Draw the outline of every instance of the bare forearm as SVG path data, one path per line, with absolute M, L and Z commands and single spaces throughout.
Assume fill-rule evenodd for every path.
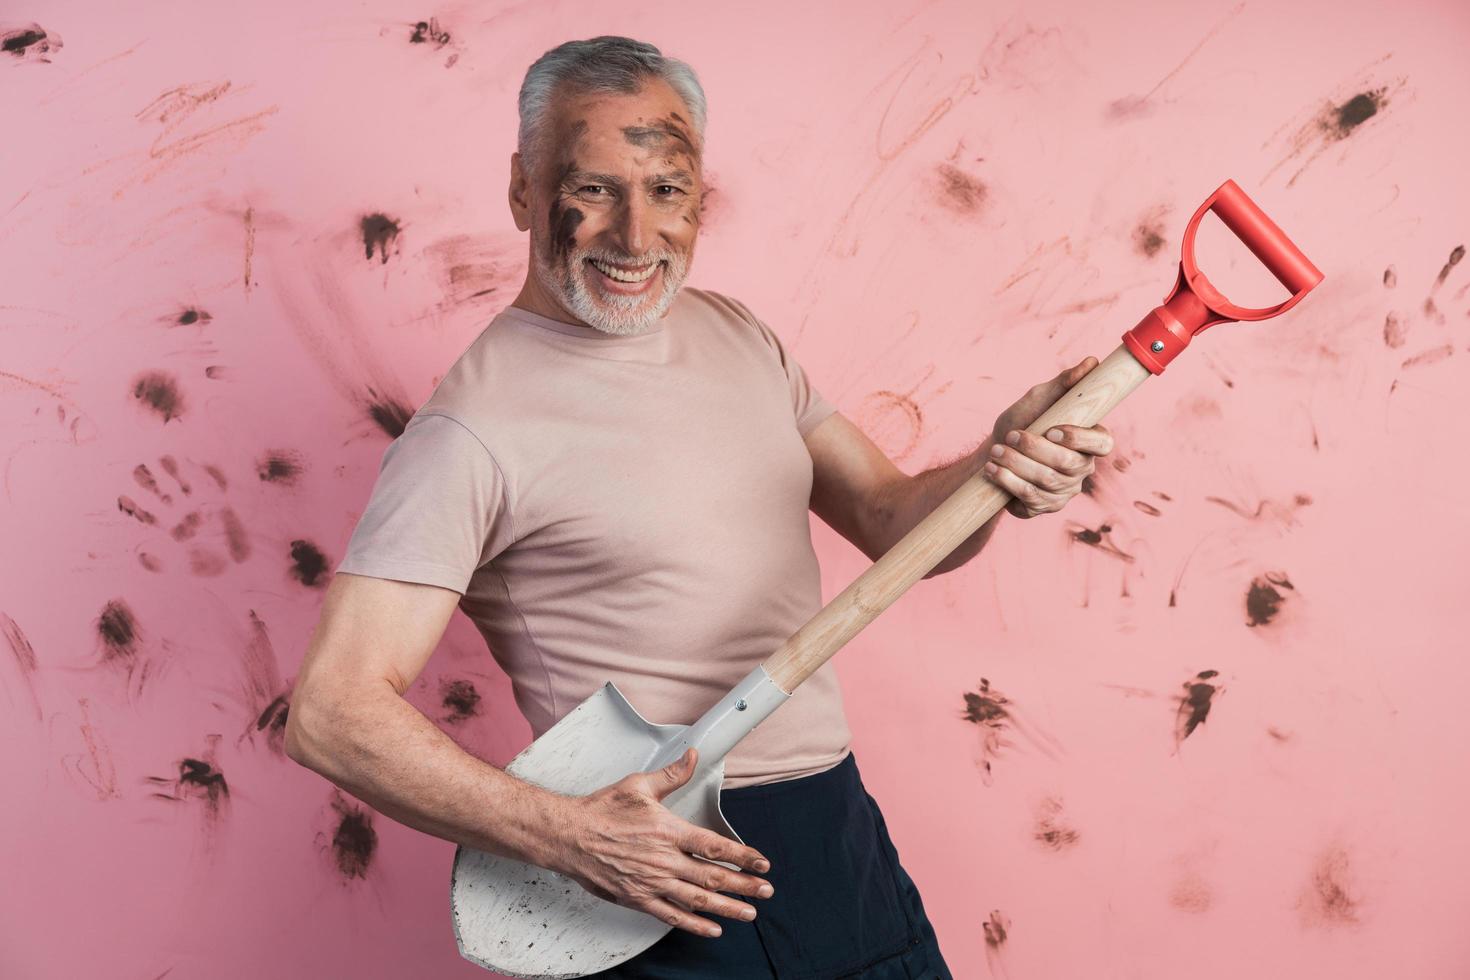
M 879 541 L 878 555 L 884 553 L 958 489 L 965 481 L 979 472 L 988 460 L 992 439 L 987 437 L 977 449 L 955 461 L 920 473 L 888 486 L 878 507 L 877 534 Z M 979 553 L 991 536 L 998 521 L 1005 511 L 1001 510 L 981 526 L 923 577 L 927 578 L 957 568 Z
M 339 699 L 330 707 L 292 706 L 287 748 L 293 759 L 317 772 L 387 816 L 412 828 L 468 847 L 545 866 L 560 824 L 560 801 L 567 799 L 532 785 L 466 753 L 384 681 L 383 690 L 367 689 Z

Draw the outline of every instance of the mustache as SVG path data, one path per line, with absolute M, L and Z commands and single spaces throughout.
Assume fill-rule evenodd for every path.
M 628 266 L 641 266 L 660 261 L 672 263 L 678 262 L 680 254 L 672 250 L 662 250 L 637 256 L 600 247 L 588 247 L 573 250 L 572 256 L 578 261 L 593 259 L 607 263 Z

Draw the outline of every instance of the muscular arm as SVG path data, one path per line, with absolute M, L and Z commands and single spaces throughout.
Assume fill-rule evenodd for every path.
M 557 797 L 466 753 L 402 696 L 430 658 L 459 599 L 458 593 L 437 587 L 340 573 L 332 581 L 293 693 L 285 734 L 287 755 L 394 819 L 423 832 L 473 848 L 544 866 L 558 817 Z
M 853 423 L 838 411 L 816 426 L 805 438 L 814 466 L 811 510 L 875 562 L 965 481 L 981 469 L 987 460 L 991 442 L 988 437 L 977 449 L 954 462 L 910 476 L 905 474 Z M 981 550 L 992 534 L 1003 510 L 987 521 L 923 577 L 931 577 L 962 565 Z

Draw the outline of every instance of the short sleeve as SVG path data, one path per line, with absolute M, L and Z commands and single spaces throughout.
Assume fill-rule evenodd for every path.
M 795 421 L 798 432 L 803 438 L 821 422 L 836 411 L 836 407 L 824 397 L 810 381 L 805 371 L 785 346 L 774 331 L 742 304 L 730 298 L 726 297 L 741 310 L 747 320 L 755 326 L 766 343 L 776 355 L 785 374 L 791 397 Z
M 474 572 L 514 541 L 514 529 L 504 476 L 488 448 L 462 423 L 447 415 L 417 413 L 385 451 L 369 501 L 352 534 L 337 571 L 439 586 L 464 594 Z

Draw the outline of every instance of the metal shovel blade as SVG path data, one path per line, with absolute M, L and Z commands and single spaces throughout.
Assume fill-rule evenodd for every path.
M 579 978 L 624 962 L 662 938 L 672 927 L 649 914 L 599 899 L 567 876 L 516 860 L 462 847 L 456 853 L 451 883 L 452 920 L 459 951 L 468 960 L 508 976 L 527 978 Z M 606 684 L 555 724 L 512 760 L 505 770 L 526 781 L 565 795 L 586 795 L 633 772 L 664 766 L 683 753 L 690 725 L 655 725 L 644 719 L 611 682 Z M 662 800 L 664 806 L 687 821 L 739 841 L 718 807 L 725 762 L 722 757 L 707 767 L 702 757 L 691 780 Z

